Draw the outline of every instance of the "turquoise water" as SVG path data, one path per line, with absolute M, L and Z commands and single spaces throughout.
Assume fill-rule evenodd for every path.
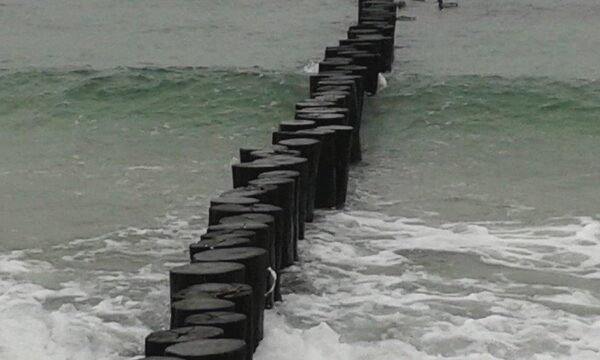
M 163 216 L 170 208 L 179 208 L 191 197 L 212 195 L 228 186 L 222 181 L 228 177 L 229 165 L 240 144 L 256 145 L 266 141 L 276 119 L 290 117 L 294 102 L 303 92 L 303 77 L 296 75 L 264 75 L 259 72 L 197 69 L 138 69 L 123 68 L 109 71 L 68 71 L 56 70 L 19 72 L 7 71 L 0 76 L 0 97 L 2 140 L 1 150 L 6 156 L 2 166 L 5 215 L 1 232 L 10 248 L 27 248 L 41 243 L 56 244 L 70 238 L 96 235 L 128 225 L 154 224 L 154 217 Z
M 493 76 L 447 76 L 439 77 L 407 75 L 398 80 L 368 108 L 375 118 L 365 129 L 371 154 L 362 185 L 384 202 L 389 202 L 390 214 L 422 217 L 429 211 L 446 220 L 519 220 L 536 223 L 552 217 L 594 215 L 598 213 L 596 182 L 600 173 L 600 166 L 596 160 L 599 150 L 598 139 L 600 134 L 598 98 L 600 94 L 600 82 L 583 80 L 559 81 L 548 78 L 504 78 Z M 371 165 L 380 172 L 380 176 L 367 176 Z
M 600 146 L 598 60 L 597 4 L 589 0 L 496 2 L 464 0 L 456 10 L 439 12 L 433 3 L 410 2 L 403 14 L 417 17 L 417 21 L 398 23 L 397 59 L 393 73 L 385 75 L 390 85 L 366 103 L 364 131 L 365 160 L 353 169 L 349 205 L 345 211 L 321 213 L 302 246 L 302 261 L 286 274 L 286 302 L 267 314 L 267 337 L 257 352 L 256 360 L 301 359 L 596 359 L 600 352 L 600 284 L 599 162 Z M 182 1 L 4 1 L 0 8 L 0 325 L 0 355 L 14 359 L 131 359 L 140 354 L 144 335 L 167 324 L 167 268 L 185 261 L 185 248 L 205 230 L 208 199 L 231 186 L 230 167 L 239 147 L 267 144 L 278 122 L 291 117 L 294 103 L 307 95 L 307 71 L 326 45 L 334 44 L 355 17 L 354 1 L 333 0 L 212 2 Z

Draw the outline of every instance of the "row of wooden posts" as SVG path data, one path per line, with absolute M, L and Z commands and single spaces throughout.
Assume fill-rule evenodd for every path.
M 319 73 L 310 76 L 310 97 L 295 104 L 295 120 L 280 122 L 278 131 L 272 133 L 272 145 L 262 149 L 240 149 L 240 162 L 232 165 L 233 188 L 210 201 L 208 228 L 199 241 L 189 246 L 190 264 L 170 269 L 170 284 L 171 314 L 170 329 L 153 332 L 145 339 L 145 355 L 147 360 L 250 360 L 263 337 L 263 312 L 281 299 L 281 271 L 298 260 L 298 241 L 304 239 L 305 224 L 313 221 L 315 209 L 343 208 L 346 200 L 350 164 L 361 161 L 360 129 L 364 95 L 377 93 L 379 73 L 390 71 L 393 63 L 397 4 L 390 0 L 359 0 L 358 23 L 349 27 L 346 39 L 340 40 L 338 45 L 326 48 L 324 58 L 319 64 Z

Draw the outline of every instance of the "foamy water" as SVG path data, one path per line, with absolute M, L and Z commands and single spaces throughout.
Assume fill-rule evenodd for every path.
M 390 218 L 376 212 L 350 212 L 325 216 L 309 234 L 309 240 L 302 245 L 303 263 L 291 271 L 286 279 L 292 292 L 270 317 L 271 328 L 259 359 L 281 359 L 289 348 L 296 349 L 291 359 L 373 359 L 398 358 L 431 359 L 437 358 L 464 359 L 593 359 L 598 357 L 600 324 L 600 284 L 597 280 L 599 265 L 600 223 L 591 219 L 556 219 L 556 223 L 530 229 L 513 223 L 451 224 L 431 228 L 418 219 Z
M 560 219 L 541 227 L 527 227 L 513 223 L 454 223 L 432 228 L 417 219 L 388 217 L 378 212 L 351 211 L 331 214 L 321 213 L 301 247 L 302 261 L 285 274 L 286 301 L 267 314 L 267 335 L 257 354 L 256 359 L 365 359 L 403 358 L 500 359 L 592 359 L 598 356 L 600 328 L 600 286 L 597 279 L 599 266 L 600 223 L 590 218 Z M 166 324 L 167 280 L 165 267 L 183 262 L 184 243 L 204 230 L 185 222 L 178 222 L 162 231 L 130 229 L 96 239 L 74 241 L 55 249 L 65 254 L 59 267 L 45 261 L 35 260 L 41 251 L 15 251 L 0 258 L 1 281 L 0 316 L 3 355 L 24 359 L 36 357 L 51 359 L 128 359 L 139 353 L 142 339 L 151 329 Z M 119 259 L 134 259 L 138 253 L 144 258 L 160 260 L 129 271 L 119 270 Z M 95 262 L 112 263 L 113 269 L 93 270 L 85 268 Z M 31 334 L 24 349 L 22 333 Z
M 0 257 L 0 322 L 3 326 L 0 335 L 3 344 L 0 348 L 0 352 L 5 358 L 26 359 L 39 358 L 57 360 L 82 359 L 129 359 L 141 353 L 142 340 L 153 328 L 162 326 L 167 316 L 168 304 L 168 276 L 164 261 L 170 256 L 178 261 L 184 250 L 184 242 L 172 240 L 172 229 L 148 230 L 131 228 L 97 238 L 76 240 L 49 249 L 57 258 L 45 261 L 37 258 L 44 258 L 44 251 L 37 249 L 11 252 Z
M 286 301 L 267 313 L 266 336 L 255 359 L 368 359 L 400 358 L 503 359 L 592 359 L 598 356 L 600 328 L 600 284 L 597 279 L 600 265 L 600 223 L 590 218 L 554 219 L 544 226 L 529 227 L 514 223 L 451 223 L 433 227 L 418 219 L 390 217 L 378 212 L 351 211 L 320 214 L 301 246 L 302 261 L 285 273 Z M 129 359 L 140 353 L 143 338 L 153 328 L 164 326 L 167 320 L 167 268 L 184 262 L 185 245 L 204 230 L 200 220 L 172 222 L 162 230 L 129 229 L 94 239 L 77 240 L 53 248 L 64 256 L 55 264 L 38 259 L 42 250 L 15 251 L 0 257 L 1 282 L 0 315 L 3 355 L 24 359 L 35 357 L 51 359 Z M 121 264 L 126 259 L 139 262 L 139 267 Z M 93 263 L 104 263 L 107 269 L 91 269 Z M 24 347 L 22 333 L 32 334 Z

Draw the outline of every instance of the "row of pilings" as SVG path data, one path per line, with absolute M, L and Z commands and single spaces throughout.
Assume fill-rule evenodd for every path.
M 189 246 L 189 264 L 170 269 L 170 306 L 171 316 L 169 329 L 153 332 L 145 340 L 145 359 L 228 360 L 250 360 L 263 337 L 263 313 L 281 300 L 281 271 L 299 259 L 298 242 L 304 239 L 305 225 L 313 221 L 315 209 L 341 209 L 345 205 L 350 165 L 362 159 L 360 134 L 364 97 L 377 93 L 379 73 L 390 71 L 393 63 L 397 4 L 392 0 L 359 0 L 358 22 L 348 28 L 347 37 L 334 46 L 327 47 L 317 74 L 310 76 L 310 97 L 295 104 L 295 119 L 281 122 L 277 131 L 272 133 L 272 144 L 262 149 L 240 149 L 240 162 L 232 165 L 233 187 L 210 201 L 208 228 L 199 241 Z

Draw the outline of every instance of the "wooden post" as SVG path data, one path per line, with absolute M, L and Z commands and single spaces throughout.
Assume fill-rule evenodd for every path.
M 246 359 L 246 345 L 243 340 L 233 339 L 211 339 L 209 340 L 200 340 L 182 343 L 170 346 L 166 350 L 166 355 L 173 356 L 186 360 L 242 360 Z
M 267 291 L 267 274 L 268 262 L 267 253 L 264 249 L 253 247 L 244 247 L 240 248 L 212 250 L 194 255 L 194 261 L 200 263 L 208 263 L 228 261 L 238 262 L 244 265 L 247 270 L 247 278 L 245 283 L 252 286 L 254 294 L 253 302 L 255 309 L 256 316 L 255 332 L 257 344 L 263 337 L 263 314 L 265 306 L 265 295 Z
M 212 326 L 188 326 L 186 327 L 181 327 L 176 329 L 156 331 L 147 336 L 145 340 L 145 356 L 163 356 L 167 347 L 178 343 L 204 339 L 222 338 L 225 332 L 220 328 Z

